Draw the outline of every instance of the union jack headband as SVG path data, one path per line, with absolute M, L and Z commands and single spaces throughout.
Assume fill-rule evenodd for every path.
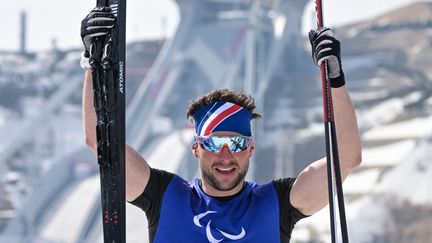
M 234 103 L 228 102 L 219 101 L 205 106 L 196 111 L 193 116 L 194 117 L 196 133 L 199 136 L 207 136 L 213 132 L 220 131 L 228 131 L 237 132 L 245 136 L 251 136 L 251 130 L 250 121 L 252 118 L 252 114 L 246 109 Z

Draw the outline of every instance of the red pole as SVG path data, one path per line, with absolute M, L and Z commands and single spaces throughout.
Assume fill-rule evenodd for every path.
M 332 100 L 330 80 L 328 74 L 328 65 L 326 60 L 320 64 L 321 73 L 323 105 L 326 145 L 327 169 L 329 203 L 331 227 L 331 233 L 332 243 L 337 242 L 337 229 L 335 205 L 336 206 L 334 189 L 337 194 L 340 224 L 343 243 L 349 243 L 348 237 L 346 220 L 341 176 L 336 133 Z M 322 0 L 315 0 L 316 5 L 317 23 L 318 30 L 324 27 L 323 21 Z

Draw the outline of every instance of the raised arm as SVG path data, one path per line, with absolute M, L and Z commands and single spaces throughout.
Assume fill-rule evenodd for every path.
M 96 8 L 82 21 L 81 34 L 85 48 L 82 58 L 81 64 L 85 70 L 83 89 L 82 106 L 83 124 L 85 135 L 85 141 L 88 147 L 96 154 L 97 152 L 97 146 L 96 129 L 97 119 L 94 107 L 93 94 L 93 87 L 92 74 L 88 64 L 88 52 L 91 41 L 95 36 L 101 36 L 107 34 L 111 29 L 114 18 L 111 14 L 109 8 Z M 125 155 L 126 157 L 126 200 L 131 201 L 135 200 L 144 190 L 150 177 L 150 170 L 149 166 L 142 156 L 140 156 L 131 146 L 126 145 Z
M 348 93 L 344 85 L 345 81 L 342 69 L 340 55 L 340 42 L 333 38 L 329 29 L 324 31 L 311 33 L 310 35 L 315 63 L 318 65 L 325 59 L 329 60 L 329 73 L 332 88 L 332 92 L 334 113 L 342 180 L 345 180 L 350 173 L 361 164 L 361 143 L 354 109 Z M 328 204 L 327 168 L 326 157 L 312 163 L 304 170 L 300 173 L 291 190 L 290 199 L 291 204 L 301 212 L 306 215 L 310 215 L 320 210 Z

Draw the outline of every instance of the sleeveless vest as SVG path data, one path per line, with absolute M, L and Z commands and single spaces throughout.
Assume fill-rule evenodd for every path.
M 249 182 L 239 195 L 225 202 L 217 200 L 207 195 L 203 192 L 198 184 L 199 180 L 195 179 L 191 184 L 177 176 L 173 177 L 164 194 L 162 201 L 159 222 L 153 243 L 217 243 L 221 242 L 258 243 L 280 243 L 279 205 L 277 195 L 274 187 L 271 182 L 263 185 L 259 185 Z

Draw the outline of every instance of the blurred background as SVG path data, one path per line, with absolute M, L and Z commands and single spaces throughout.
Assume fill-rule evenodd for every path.
M 325 156 L 324 131 L 322 121 L 322 103 L 319 71 L 311 61 L 307 31 L 315 26 L 314 2 L 305 0 L 171 0 L 146 1 L 129 0 L 127 10 L 127 141 L 145 157 L 152 166 L 177 173 L 188 179 L 197 176 L 197 162 L 190 152 L 193 129 L 185 117 L 185 110 L 190 100 L 215 88 L 223 87 L 246 90 L 255 96 L 262 120 L 254 124 L 257 147 L 256 155 L 251 162 L 249 179 L 262 183 L 274 178 L 295 176 L 311 162 Z M 81 101 L 83 72 L 78 63 L 82 49 L 79 30 L 81 20 L 95 5 L 95 1 L 74 0 L 69 2 L 49 0 L 42 2 L 18 0 L 4 3 L 0 24 L 2 35 L 0 39 L 0 242 L 102 242 L 102 229 L 98 167 L 95 156 L 85 147 L 81 116 Z M 384 0 L 377 1 L 324 0 L 324 21 L 342 42 L 342 60 L 349 90 L 357 113 L 363 145 L 363 164 L 343 183 L 350 240 L 355 243 L 413 242 L 422 243 L 431 242 L 432 232 L 432 104 L 432 1 Z M 327 208 L 297 224 L 291 242 L 295 243 L 330 242 L 329 214 Z M 148 243 L 146 216 L 140 209 L 127 205 L 127 242 Z

